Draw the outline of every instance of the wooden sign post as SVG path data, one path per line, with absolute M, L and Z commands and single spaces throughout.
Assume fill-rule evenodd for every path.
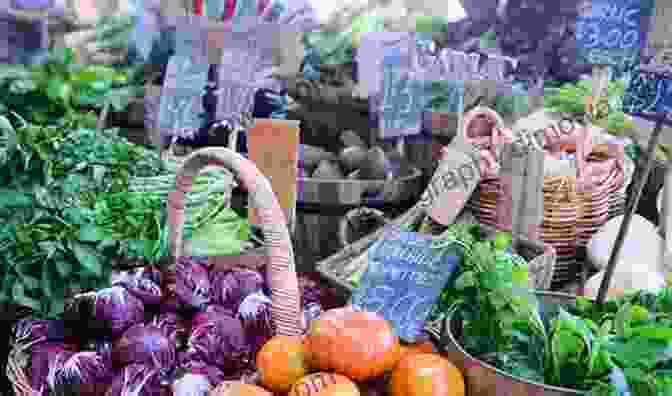
M 635 179 L 631 194 L 621 226 L 615 240 L 602 282 L 598 291 L 597 302 L 601 304 L 605 301 L 615 268 L 620 258 L 620 252 L 626 237 L 632 218 L 637 207 L 643 190 L 655 160 L 655 150 L 659 142 L 663 125 L 672 125 L 672 70 L 664 65 L 649 65 L 636 68 L 633 72 L 625 93 L 623 103 L 624 112 L 634 116 L 655 121 L 655 126 L 651 134 L 645 156 L 645 162 L 643 167 L 638 173 Z

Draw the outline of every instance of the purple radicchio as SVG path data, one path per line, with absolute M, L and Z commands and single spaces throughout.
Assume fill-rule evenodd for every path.
M 94 305 L 93 316 L 95 320 L 104 323 L 105 327 L 109 329 L 114 337 L 119 335 L 132 325 L 142 322 L 145 316 L 145 310 L 142 301 L 130 293 L 124 288 L 120 286 L 113 286 L 93 293 Z
M 247 342 L 251 349 L 252 356 L 255 356 L 261 347 L 273 336 L 274 332 L 271 316 L 271 299 L 261 292 L 256 292 L 246 297 L 239 306 L 238 315 L 243 325 Z
M 159 369 L 149 366 L 145 366 L 141 364 L 132 364 L 123 368 L 115 377 L 105 396 L 166 396 L 169 394 L 162 385 L 160 377 Z
M 183 320 L 176 312 L 164 312 L 155 317 L 152 323 L 163 331 L 164 335 L 169 339 L 172 344 L 176 345 L 176 348 L 179 349 L 188 331 L 184 318 Z
M 303 306 L 307 306 L 313 303 L 321 303 L 323 299 L 323 293 L 319 283 L 312 279 L 301 275 L 298 279 L 300 294 L 301 292 L 302 304 Z
M 142 364 L 148 367 L 153 367 L 160 369 L 170 370 L 176 365 L 176 346 L 165 334 L 163 329 L 153 324 L 147 324 L 141 323 L 133 326 L 127 330 L 114 342 L 112 352 L 112 359 L 116 367 L 122 367 L 134 363 Z
M 13 327 L 14 343 L 24 345 L 47 341 L 49 337 L 50 320 L 41 320 L 21 319 Z
M 183 362 L 180 367 L 188 374 L 195 376 L 202 376 L 206 378 L 209 383 L 215 386 L 222 382 L 226 380 L 225 374 L 217 367 L 213 365 L 207 363 L 200 360 L 188 360 Z
M 48 388 L 47 379 L 50 368 L 56 360 L 62 360 L 75 353 L 71 346 L 57 342 L 45 342 L 34 345 L 31 350 L 30 369 L 30 380 L 32 388 L 42 394 Z
M 210 301 L 210 282 L 207 269 L 204 265 L 189 257 L 181 257 L 177 259 L 176 268 L 176 277 L 175 294 L 177 298 L 177 302 L 185 307 L 199 310 L 203 309 Z
M 186 373 L 174 381 L 172 385 L 172 394 L 175 396 L 208 396 L 213 386 L 206 375 L 198 374 Z
M 259 272 L 247 269 L 235 269 L 227 272 L 213 271 L 211 274 L 211 281 L 213 289 L 213 298 L 215 303 L 237 310 L 239 305 L 246 296 L 261 291 L 264 285 L 264 278 Z
M 188 349 L 185 356 L 189 360 L 201 360 L 207 363 L 218 366 L 224 370 L 236 370 L 242 365 L 250 364 L 250 350 L 247 344 L 242 324 L 238 319 L 230 315 L 210 309 L 204 312 L 197 313 L 192 320 L 191 333 L 188 340 Z
M 49 369 L 47 380 L 50 389 L 57 394 L 74 394 L 84 396 L 93 396 L 102 394 L 110 385 L 114 376 L 114 372 L 109 357 L 93 351 L 84 351 L 71 354 L 59 354 L 53 362 Z
M 132 294 L 139 299 L 145 304 L 152 305 L 156 305 L 160 303 L 162 299 L 162 291 L 159 283 L 154 282 L 150 277 L 145 276 L 146 273 L 144 267 L 140 271 L 136 270 L 116 272 L 113 276 L 112 285 L 118 285 L 124 287 Z

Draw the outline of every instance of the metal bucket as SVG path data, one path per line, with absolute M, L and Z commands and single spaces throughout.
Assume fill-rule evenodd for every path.
M 428 331 L 438 344 L 447 358 L 461 370 L 464 375 L 468 396 L 555 396 L 586 395 L 587 392 L 538 383 L 509 374 L 468 354 L 461 346 L 461 320 L 454 309 L 446 318 L 442 329 L 437 326 L 430 326 Z M 574 303 L 576 296 L 563 293 L 537 291 L 535 293 L 541 304 L 548 305 L 562 305 L 567 306 Z

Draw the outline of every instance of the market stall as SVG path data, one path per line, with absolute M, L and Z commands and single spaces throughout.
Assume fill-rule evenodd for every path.
M 630 25 L 645 26 L 652 4 L 630 4 L 619 12 L 600 14 L 598 8 L 578 13 L 579 66 L 594 70 L 591 77 L 567 83 L 548 82 L 548 67 L 519 69 L 519 60 L 503 50 L 513 38 L 495 39 L 522 15 L 543 14 L 542 10 L 512 12 L 510 4 L 483 13 L 508 21 L 479 38 L 479 49 L 446 47 L 449 21 L 412 12 L 393 23 L 388 15 L 398 4 L 353 9 L 350 23 L 321 24 L 313 9 L 304 2 L 224 2 L 142 4 L 131 19 L 106 19 L 71 49 L 56 49 L 40 64 L 4 67 L 0 76 L 0 248 L 0 301 L 10 338 L 5 372 L 14 395 L 332 396 L 671 395 L 672 288 L 668 281 L 670 189 L 660 198 L 663 230 L 634 215 L 652 166 L 663 125 L 669 124 L 667 95 L 672 73 L 663 65 L 642 66 L 635 44 L 621 51 L 600 38 L 591 46 L 585 29 L 614 27 L 615 14 L 632 19 L 618 25 L 619 41 L 632 36 Z M 639 148 L 632 116 L 656 122 L 645 151 Z M 101 44 L 102 40 L 134 37 L 132 48 Z M 105 65 L 86 64 L 101 47 Z M 575 12 L 562 9 L 562 24 Z

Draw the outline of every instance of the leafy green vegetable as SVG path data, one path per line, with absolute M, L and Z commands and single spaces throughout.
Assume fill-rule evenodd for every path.
M 109 277 L 111 257 L 118 255 L 120 242 L 113 240 L 101 240 L 95 209 L 96 200 L 117 190 L 125 191 L 128 187 L 129 177 L 162 174 L 156 166 L 156 153 L 131 144 L 118 136 L 116 130 L 98 131 L 84 127 L 79 113 L 69 113 L 54 125 L 41 125 L 28 122 L 15 114 L 14 125 L 5 117 L 0 116 L 0 136 L 12 142 L 10 151 L 4 144 L 4 155 L 0 156 L 0 229 L 0 261 L 6 264 L 0 267 L 0 301 L 30 307 L 37 316 L 52 318 L 62 314 L 66 296 L 82 287 L 106 287 Z M 113 242 L 113 249 L 105 248 L 109 242 Z
M 528 289 L 527 266 L 523 259 L 502 250 L 503 242 L 482 240 L 478 226 L 457 224 L 449 227 L 441 238 L 463 242 L 465 249 L 465 257 L 443 292 L 431 318 L 436 319 L 455 308 L 462 320 L 462 340 L 464 348 L 472 355 L 516 376 L 543 383 L 585 391 L 592 396 L 649 395 L 669 395 L 672 388 L 672 287 L 656 292 L 636 291 L 599 306 L 585 297 L 577 297 L 575 304 L 568 302 L 564 305 L 537 299 Z
M 73 51 L 67 48 L 51 54 L 45 63 L 24 67 L 9 65 L 0 65 L 0 102 L 3 113 L 15 112 L 31 122 L 46 123 L 59 120 L 68 114 L 76 115 L 78 109 L 100 110 L 109 103 L 116 111 L 123 111 L 132 99 L 143 94 L 142 82 L 137 78 L 138 70 L 128 68 L 124 69 L 95 65 L 73 64 Z

